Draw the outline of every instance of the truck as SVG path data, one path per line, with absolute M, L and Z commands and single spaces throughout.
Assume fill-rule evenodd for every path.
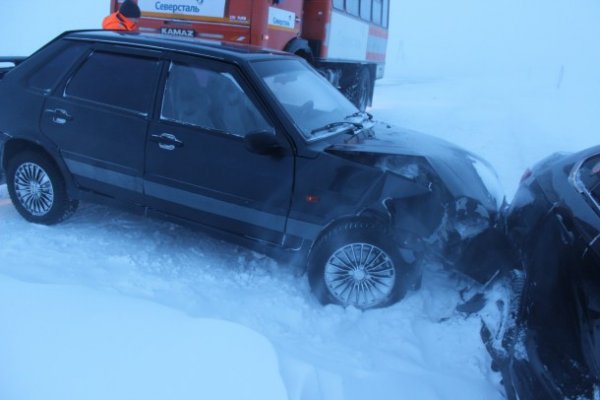
M 266 48 L 286 51 L 302 57 L 319 71 L 354 104 L 363 112 L 372 103 L 375 81 L 384 75 L 389 19 L 389 0 L 136 0 L 142 14 L 138 23 L 140 31 L 254 45 Z M 123 0 L 111 0 L 111 12 L 117 11 Z

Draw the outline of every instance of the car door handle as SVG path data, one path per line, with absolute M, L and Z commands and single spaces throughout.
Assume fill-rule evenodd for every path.
M 73 118 L 68 112 L 62 109 L 46 109 L 45 112 L 52 114 L 52 121 L 57 124 L 63 125 L 72 120 Z
M 172 134 L 166 133 L 159 134 L 161 135 L 155 134 L 151 135 L 150 140 L 157 143 L 160 148 L 164 150 L 168 150 L 171 151 L 178 147 L 182 147 L 184 143 Z

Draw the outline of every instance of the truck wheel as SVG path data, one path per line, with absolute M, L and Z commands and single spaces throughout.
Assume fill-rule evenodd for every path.
M 361 68 L 357 74 L 355 83 L 348 88 L 345 93 L 348 98 L 360 111 L 365 111 L 368 105 L 371 86 L 371 77 L 369 72 L 367 68 Z
M 385 229 L 379 224 L 368 220 L 343 223 L 336 227 L 316 241 L 309 258 L 308 275 L 311 289 L 322 304 L 332 303 L 364 309 L 387 306 L 401 299 L 406 294 L 408 265 L 404 262 L 397 249 L 385 235 Z
M 66 186 L 63 177 L 53 161 L 46 156 L 37 152 L 28 151 L 18 154 L 9 160 L 7 171 L 7 184 L 10 197 L 17 211 L 27 220 L 31 222 L 49 225 L 55 224 L 67 218 L 76 210 L 78 202 L 69 198 L 66 190 Z

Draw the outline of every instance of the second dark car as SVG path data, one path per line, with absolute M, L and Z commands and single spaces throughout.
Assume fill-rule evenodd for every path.
M 512 302 L 506 302 L 508 308 L 499 330 L 486 325 L 483 330 L 484 340 L 502 375 L 508 399 L 596 399 L 600 394 L 600 145 L 574 154 L 556 154 L 547 158 L 525 173 L 519 189 L 506 213 L 507 232 L 515 247 L 517 257 L 523 268 L 512 281 Z
M 304 61 L 288 54 L 217 43 L 140 34 L 89 31 L 65 33 L 8 72 L 0 81 L 0 155 L 12 202 L 24 218 L 35 223 L 53 224 L 62 221 L 75 210 L 80 199 L 112 201 L 175 220 L 193 223 L 261 249 L 293 257 L 306 264 L 311 288 L 321 301 L 366 308 L 391 304 L 420 282 L 419 260 L 433 252 L 450 265 L 471 240 L 494 229 L 502 199 L 493 169 L 482 159 L 441 140 L 373 121 L 370 115 L 361 112 Z M 466 271 L 486 280 L 494 271 Z

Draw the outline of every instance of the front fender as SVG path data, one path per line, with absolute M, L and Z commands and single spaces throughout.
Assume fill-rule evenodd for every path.
M 385 177 L 385 181 L 380 194 L 381 203 L 385 208 L 390 217 L 391 224 L 394 229 L 414 234 L 420 237 L 429 237 L 441 223 L 445 213 L 445 198 L 444 191 L 429 182 L 418 182 L 395 174 L 387 173 Z

